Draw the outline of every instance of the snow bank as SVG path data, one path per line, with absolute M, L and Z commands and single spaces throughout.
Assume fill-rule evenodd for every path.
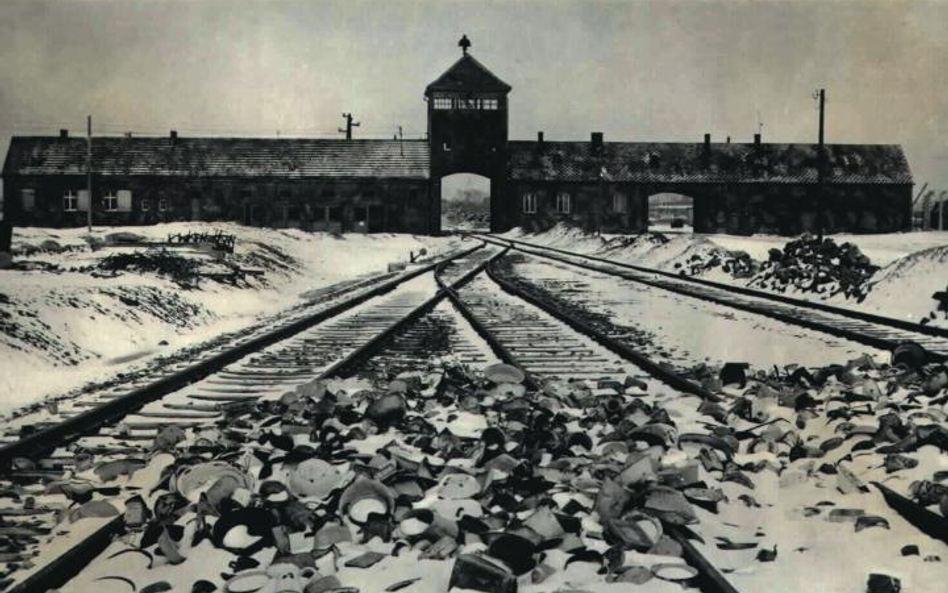
M 931 248 L 899 258 L 877 272 L 870 282 L 868 296 L 859 307 L 865 311 L 900 317 L 912 321 L 920 321 L 926 318 L 931 325 L 948 328 L 948 312 L 938 312 L 938 302 L 932 297 L 935 292 L 948 290 L 948 245 Z
M 451 248 L 458 239 L 389 234 L 343 235 L 245 227 L 231 223 L 172 223 L 145 227 L 93 228 L 93 242 L 104 243 L 106 235 L 118 232 L 136 233 L 148 241 L 164 241 L 173 233 L 224 231 L 238 237 L 234 253 L 221 259 L 202 249 L 176 248 L 167 252 L 169 259 L 192 263 L 201 275 L 237 269 L 255 272 L 237 280 L 200 277 L 194 282 L 179 282 L 165 275 L 128 269 L 115 273 L 104 270 L 103 262 L 119 254 L 146 254 L 144 247 L 105 247 L 92 251 L 85 229 L 16 228 L 12 243 L 17 267 L 0 273 L 0 413 L 125 369 L 131 360 L 143 365 L 151 358 L 262 322 L 265 318 L 305 301 L 311 291 L 383 272 L 391 262 L 408 262 L 410 253 L 425 249 L 434 254 Z
M 875 265 L 883 267 L 865 281 L 865 299 L 861 302 L 830 290 L 819 293 L 800 290 L 791 285 L 776 291 L 769 285 L 752 285 L 750 279 L 768 259 L 770 249 L 781 249 L 796 238 L 764 235 L 747 236 L 678 234 L 673 237 L 656 233 L 633 235 L 593 235 L 576 228 L 559 225 L 549 231 L 533 234 L 515 228 L 502 236 L 660 270 L 696 276 L 710 280 L 782 293 L 795 298 L 817 300 L 838 306 L 911 321 L 927 320 L 933 326 L 948 327 L 945 312 L 938 312 L 938 301 L 932 297 L 935 292 L 948 290 L 948 233 L 934 231 L 928 232 L 857 235 L 845 234 L 829 235 L 837 244 L 852 243 Z

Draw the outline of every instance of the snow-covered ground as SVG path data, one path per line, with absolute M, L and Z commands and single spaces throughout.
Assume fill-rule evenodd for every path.
M 225 333 L 255 325 L 287 308 L 302 304 L 323 288 L 386 272 L 389 263 L 408 262 L 410 253 L 425 249 L 431 254 L 451 249 L 457 239 L 388 234 L 340 236 L 289 229 L 261 229 L 226 223 L 171 223 L 153 226 L 94 228 L 92 234 L 101 239 L 115 232 L 132 232 L 150 241 L 164 241 L 172 233 L 223 231 L 237 236 L 235 253 L 220 260 L 204 250 L 175 248 L 169 251 L 171 265 L 195 265 L 197 274 L 229 272 L 235 268 L 261 272 L 230 283 L 204 277 L 181 282 L 157 273 L 125 270 L 114 275 L 102 267 L 109 257 L 147 253 L 143 247 L 107 247 L 91 250 L 84 229 L 17 228 L 14 233 L 13 250 L 18 268 L 0 271 L 0 413 L 120 372 L 132 364 L 147 364 L 149 360 Z M 62 250 L 36 250 L 47 240 L 54 240 Z
M 829 235 L 838 244 L 853 243 L 880 269 L 868 280 L 866 298 L 860 302 L 842 294 L 824 295 L 788 288 L 783 294 L 805 299 L 819 300 L 838 306 L 911 321 L 918 321 L 928 316 L 930 325 L 948 327 L 948 315 L 937 312 L 938 302 L 932 297 L 935 292 L 948 290 L 948 232 L 928 232 L 869 235 Z M 734 277 L 733 265 L 736 253 L 743 252 L 757 265 L 767 260 L 769 249 L 781 249 L 793 238 L 774 236 L 691 235 L 686 233 L 662 237 L 653 234 L 631 235 L 592 235 L 577 229 L 561 225 L 542 233 L 532 234 L 516 229 L 506 233 L 505 237 L 675 273 L 687 272 L 705 279 L 745 286 L 750 282 L 750 277 Z M 702 267 L 715 259 L 732 267 L 729 271 L 721 265 Z M 768 288 L 754 285 L 758 290 Z
M 681 368 L 690 368 L 701 362 L 719 366 L 727 362 L 746 362 L 756 369 L 767 369 L 792 363 L 808 366 L 816 366 L 832 362 L 841 364 L 867 352 L 882 360 L 888 357 L 886 353 L 811 330 L 788 325 L 770 318 L 675 294 L 656 288 L 616 278 L 605 274 L 583 270 L 564 264 L 529 258 L 515 266 L 517 273 L 531 282 L 543 284 L 553 291 L 558 286 L 563 288 L 559 296 L 588 310 L 605 316 L 618 326 L 639 331 L 639 348 L 656 361 L 668 362 Z

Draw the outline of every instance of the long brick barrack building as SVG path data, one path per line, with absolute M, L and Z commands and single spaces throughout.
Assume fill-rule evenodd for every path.
M 694 231 L 708 233 L 892 232 L 910 229 L 913 180 L 902 148 L 897 145 L 763 143 L 758 134 L 751 143 L 711 142 L 710 134 L 693 143 L 607 141 L 602 133 L 593 132 L 588 141 L 550 141 L 540 132 L 533 141 L 509 140 L 508 85 L 468 53 L 466 44 L 461 58 L 425 89 L 428 134 L 425 140 L 202 138 L 183 137 L 172 131 L 167 137 L 93 137 L 92 142 L 92 196 L 86 191 L 87 140 L 68 136 L 13 137 L 3 168 L 5 221 L 14 225 L 77 226 L 84 224 L 90 207 L 96 224 L 125 225 L 180 220 L 230 220 L 255 225 L 349 232 L 440 233 L 441 179 L 456 173 L 473 173 L 490 178 L 491 229 L 502 232 L 516 226 L 539 231 L 563 220 L 589 230 L 631 234 L 648 228 L 648 197 L 661 193 L 675 193 L 693 197 Z

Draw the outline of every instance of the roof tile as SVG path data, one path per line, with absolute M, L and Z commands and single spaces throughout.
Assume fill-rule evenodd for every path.
M 135 138 L 97 137 L 93 140 L 93 171 L 105 175 L 141 175 L 219 177 L 251 177 L 274 176 L 297 178 L 327 177 L 336 178 L 369 178 L 374 177 L 426 179 L 430 174 L 429 151 L 427 141 L 304 139 L 218 138 L 177 138 L 173 144 L 170 138 Z M 33 137 L 13 137 L 11 141 L 3 174 L 85 174 L 86 142 L 83 138 Z

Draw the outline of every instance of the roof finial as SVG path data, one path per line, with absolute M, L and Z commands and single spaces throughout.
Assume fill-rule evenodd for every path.
M 466 55 L 468 51 L 472 44 L 465 34 L 458 42 L 458 46 L 462 48 L 463 55 Z

